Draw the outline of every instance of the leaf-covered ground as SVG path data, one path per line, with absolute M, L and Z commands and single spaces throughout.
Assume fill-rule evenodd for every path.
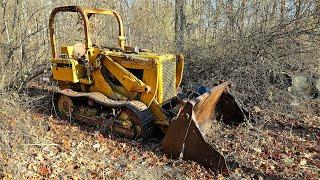
M 131 141 L 110 135 L 104 135 L 94 128 L 64 120 L 60 120 L 49 114 L 45 107 L 51 107 L 47 99 L 45 103 L 35 109 L 25 109 L 15 105 L 10 101 L 1 101 L 0 107 L 0 177 L 6 179 L 27 179 L 25 178 L 38 179 L 44 178 L 53 179 L 115 179 L 119 178 L 128 179 L 186 179 L 213 178 L 213 174 L 196 163 L 170 159 L 162 154 L 158 140 L 152 139 L 148 142 L 144 143 Z
M 76 123 L 71 123 L 65 120 L 58 120 L 51 111 L 50 104 L 50 96 L 43 94 L 37 94 L 36 105 L 32 108 L 24 108 L 28 105 L 16 105 L 14 99 L 6 100 L 2 98 L 0 105 L 0 177 L 7 179 L 17 179 L 26 178 L 39 179 L 43 178 L 94 179 L 111 179 L 115 178 L 126 179 L 195 179 L 224 178 L 205 169 L 196 163 L 170 159 L 163 154 L 158 141 L 153 139 L 144 144 L 115 137 L 111 135 L 104 136 L 97 129 Z M 259 123 L 250 127 L 244 125 L 236 128 L 229 127 L 214 121 L 207 131 L 206 139 L 214 144 L 226 157 L 233 178 L 280 179 L 286 178 L 291 179 L 320 179 L 320 118 L 316 116 L 307 116 L 301 119 L 288 119 L 257 108 L 255 116 L 262 118 L 264 123 Z
M 208 135 L 208 139 L 216 143 L 219 149 L 223 152 L 227 159 L 235 177 L 285 179 L 318 179 L 320 172 L 320 130 L 319 125 L 320 121 L 320 117 L 305 117 L 306 126 L 310 129 L 303 129 L 294 123 L 294 120 L 287 122 L 285 127 L 278 122 L 284 122 L 286 121 L 276 117 L 264 116 L 264 118 L 270 120 L 263 124 L 255 126 L 252 128 L 245 127 L 231 128 L 226 127 L 220 124 L 213 125 Z M 311 122 L 315 123 L 313 126 L 308 126 Z

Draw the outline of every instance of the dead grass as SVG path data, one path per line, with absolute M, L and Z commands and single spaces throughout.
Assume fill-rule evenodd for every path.
M 305 117 L 306 120 L 303 126 L 297 126 L 293 120 L 284 124 L 278 124 L 283 121 L 283 117 L 264 115 L 265 123 L 257 125 L 252 128 L 244 127 L 233 128 L 227 127 L 218 123 L 214 123 L 208 136 L 208 138 L 211 142 L 216 143 L 221 152 L 225 155 L 235 178 L 244 177 L 248 179 L 256 178 L 271 179 L 318 179 L 320 171 L 319 141 L 320 135 L 319 117 Z
M 26 160 L 30 158 L 29 155 L 33 152 L 37 152 L 37 144 L 51 144 L 52 142 L 45 137 L 45 132 L 44 127 L 46 127 L 46 121 L 39 121 L 35 119 L 33 115 L 25 109 L 19 106 L 20 99 L 14 97 L 9 95 L 6 96 L 2 95 L 0 103 L 1 115 L 0 134 L 1 132 L 0 141 L 1 154 L 0 156 L 2 176 L 9 178 L 15 178 L 22 177 L 25 173 L 27 165 L 27 161 Z

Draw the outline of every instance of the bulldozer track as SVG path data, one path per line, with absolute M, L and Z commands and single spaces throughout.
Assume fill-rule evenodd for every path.
M 76 92 L 70 89 L 66 89 L 62 90 L 56 90 L 55 93 L 56 93 L 75 98 L 85 97 L 103 106 L 110 108 L 122 108 L 124 107 L 129 109 L 133 111 L 141 121 L 142 134 L 141 136 L 142 140 L 146 140 L 150 138 L 153 134 L 154 130 L 154 125 L 153 123 L 154 117 L 152 113 L 148 108 L 146 105 L 141 102 L 135 100 L 131 101 L 126 101 L 114 100 L 110 99 L 102 94 L 98 92 Z

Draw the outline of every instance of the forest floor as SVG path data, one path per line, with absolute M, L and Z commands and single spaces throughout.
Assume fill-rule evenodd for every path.
M 27 178 L 38 179 L 46 178 L 51 179 L 137 179 L 223 179 L 222 175 L 216 175 L 196 163 L 170 159 L 162 153 L 158 140 L 152 139 L 145 143 L 119 138 L 112 135 L 104 135 L 96 129 L 80 124 L 58 119 L 54 114 L 52 106 L 50 93 L 43 91 L 33 92 L 27 96 L 24 104 L 16 104 L 14 99 L 21 97 L 1 98 L 0 103 L 0 177 L 6 179 L 23 179 Z M 257 108 L 253 109 L 254 117 L 263 118 L 263 123 L 254 124 L 251 128 L 243 125 L 235 128 L 213 121 L 211 127 L 207 133 L 206 139 L 216 145 L 217 149 L 225 155 L 231 174 L 231 178 L 260 179 L 320 179 L 320 117 L 310 115 L 300 119 L 289 119 L 284 116 L 275 115 L 271 112 Z

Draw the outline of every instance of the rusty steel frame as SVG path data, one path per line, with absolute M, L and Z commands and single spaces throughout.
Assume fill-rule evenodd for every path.
M 84 23 L 85 43 L 86 49 L 92 48 L 92 44 L 90 36 L 90 32 L 91 32 L 89 24 L 89 20 L 92 15 L 96 14 L 107 15 L 111 15 L 115 17 L 118 23 L 119 45 L 120 49 L 124 49 L 125 43 L 125 36 L 122 18 L 121 17 L 116 11 L 103 9 L 93 8 L 85 8 L 78 6 L 65 6 L 61 7 L 58 7 L 53 10 L 50 16 L 49 23 L 49 30 L 51 45 L 52 56 L 53 58 L 57 58 L 56 42 L 55 33 L 54 23 L 55 17 L 58 13 L 63 12 L 76 12 L 80 14 Z

